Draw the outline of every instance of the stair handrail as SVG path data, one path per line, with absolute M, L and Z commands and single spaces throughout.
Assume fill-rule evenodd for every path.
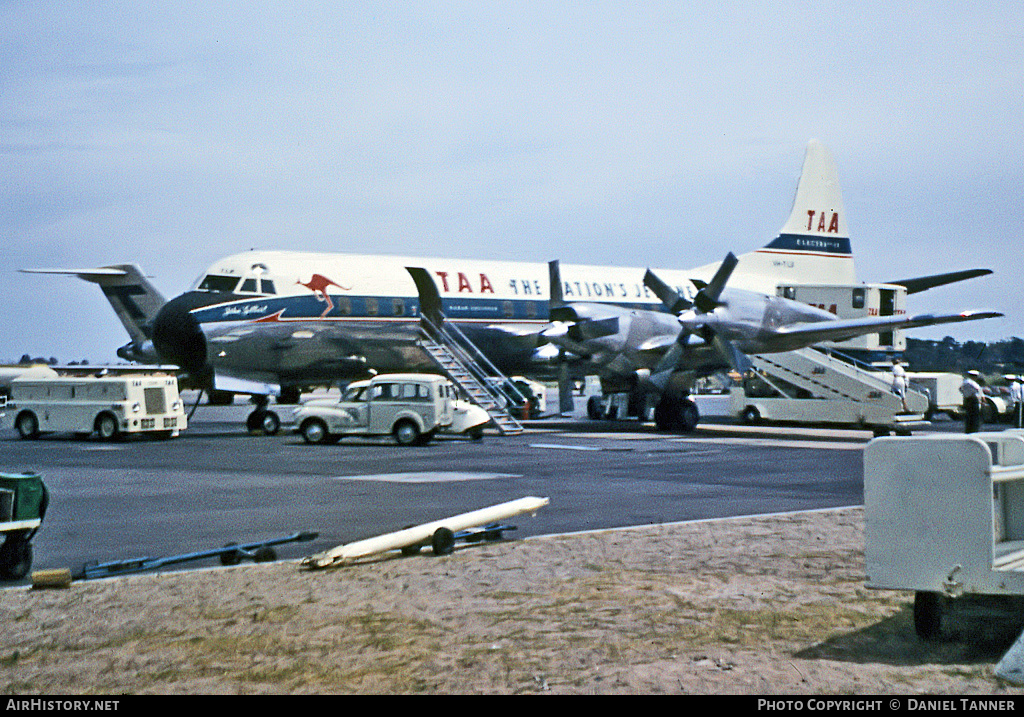
M 820 346 L 816 345 L 811 348 L 831 358 L 835 358 L 865 372 L 872 374 L 883 374 L 887 372 L 872 364 L 830 347 Z M 925 387 L 908 379 L 907 384 L 907 389 L 912 390 L 925 396 L 931 400 L 930 391 Z M 879 380 L 884 382 L 886 379 L 876 376 Z
M 426 335 L 443 336 L 449 340 L 444 345 L 454 352 L 463 365 L 496 403 L 500 405 L 500 399 L 504 399 L 507 409 L 516 404 L 525 404 L 528 400 L 509 378 L 498 369 L 462 331 L 449 322 L 444 322 L 440 327 L 421 313 L 420 320 Z M 496 378 L 498 383 L 494 384 L 489 378 Z

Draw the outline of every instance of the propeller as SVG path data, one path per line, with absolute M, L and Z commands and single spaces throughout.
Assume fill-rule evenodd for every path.
M 652 372 L 651 379 L 655 384 L 663 387 L 672 372 L 676 369 L 685 349 L 694 333 L 699 333 L 702 341 L 715 347 L 735 370 L 742 372 L 751 365 L 749 361 L 731 342 L 717 334 L 711 325 L 701 320 L 701 316 L 727 305 L 721 298 L 726 285 L 739 260 L 731 251 L 716 271 L 710 282 L 692 280 L 699 290 L 691 303 L 681 292 L 673 289 L 648 269 L 644 277 L 644 284 L 660 299 L 667 309 L 678 316 L 682 328 L 676 340 Z

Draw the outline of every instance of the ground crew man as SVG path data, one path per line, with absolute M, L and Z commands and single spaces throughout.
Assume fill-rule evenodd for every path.
M 1010 396 L 1013 403 L 1013 420 L 1015 428 L 1022 428 L 1023 419 L 1022 412 L 1024 412 L 1024 384 L 1022 384 L 1022 378 L 1019 374 L 1012 378 L 1010 390 Z
M 901 400 L 903 413 L 909 413 L 907 402 L 906 393 L 908 383 L 905 370 L 900 362 L 898 358 L 893 358 L 892 363 L 893 364 L 892 371 L 893 377 L 891 390 L 893 394 L 899 396 Z
M 981 411 L 982 389 L 980 383 L 980 373 L 974 369 L 966 372 L 960 387 L 960 391 L 963 397 L 963 404 L 965 419 L 965 433 L 971 433 L 978 432 L 981 427 Z

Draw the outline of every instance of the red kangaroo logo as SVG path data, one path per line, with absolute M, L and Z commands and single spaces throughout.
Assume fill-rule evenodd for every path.
M 313 274 L 309 282 L 305 282 L 297 281 L 296 283 L 304 286 L 311 290 L 316 296 L 318 301 L 325 302 L 327 305 L 320 318 L 327 316 L 334 307 L 333 302 L 327 292 L 327 287 L 334 286 L 346 291 L 352 290 L 351 288 L 342 286 L 319 274 Z

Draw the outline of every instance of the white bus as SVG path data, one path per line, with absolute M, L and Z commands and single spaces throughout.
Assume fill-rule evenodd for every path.
M 11 380 L 6 403 L 0 406 L 0 428 L 14 427 L 23 439 L 34 439 L 45 433 L 71 433 L 83 438 L 95 432 L 102 440 L 113 440 L 129 434 L 149 434 L 159 438 L 170 438 L 186 428 L 187 420 L 175 375 L 163 372 L 99 375 L 59 375 L 41 378 L 28 376 Z

